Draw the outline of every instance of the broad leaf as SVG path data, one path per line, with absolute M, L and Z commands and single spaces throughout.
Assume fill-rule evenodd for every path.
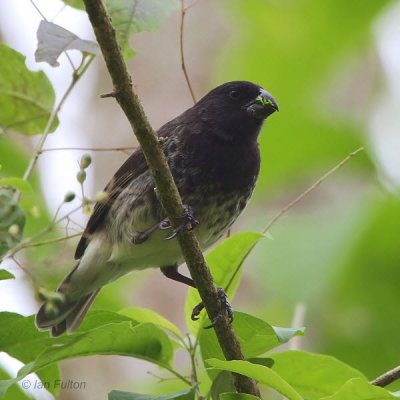
M 34 324 L 34 316 L 25 317 L 19 314 L 4 312 L 0 313 L 0 350 L 19 360 L 27 365 L 19 371 L 18 378 L 0 384 L 0 392 L 4 392 L 11 383 L 16 382 L 28 373 L 33 372 L 37 373 L 42 382 L 53 382 L 59 378 L 58 367 L 53 362 L 68 358 L 96 354 L 119 354 L 146 359 L 164 366 L 168 369 L 173 357 L 173 343 L 171 338 L 164 332 L 153 324 L 141 324 L 130 318 L 114 312 L 95 310 L 89 312 L 79 330 L 71 335 L 65 335 L 55 338 L 51 338 L 48 333 L 38 331 Z M 50 387 L 52 394 L 56 395 L 59 388 Z M 112 335 L 119 339 L 113 342 Z M 128 343 L 132 339 L 132 346 Z
M 279 374 L 284 379 L 288 382 L 303 396 L 311 400 L 331 395 L 338 391 L 347 381 L 353 378 L 358 378 L 368 382 L 362 373 L 333 357 L 329 356 L 309 353 L 301 351 L 288 351 L 269 355 L 270 358 L 274 360 L 274 364 L 271 369 Z
M 0 269 L 0 280 L 16 279 L 15 278 L 15 276 L 9 272 L 3 269 Z
M 17 177 L 9 177 L 5 178 L 1 178 L 0 181 L 0 186 L 11 186 L 22 192 L 27 192 L 31 193 L 32 192 L 32 188 L 31 184 L 27 181 L 21 178 Z
M 133 34 L 144 31 L 157 31 L 164 21 L 172 12 L 178 8 L 179 4 L 176 0 L 105 0 L 105 3 L 112 20 L 113 25 L 116 29 L 117 37 L 119 43 L 125 59 L 129 59 L 135 55 L 135 51 L 130 46 L 129 40 Z M 82 0 L 63 0 L 64 3 L 78 9 L 84 10 L 85 8 Z
M 135 51 L 130 46 L 129 39 L 134 34 L 143 31 L 156 31 L 170 14 L 173 11 L 178 8 L 178 4 L 176 0 L 106 0 L 106 5 L 112 19 L 113 24 L 116 30 L 118 41 L 125 59 L 129 59 L 135 55 Z
M 84 5 L 83 0 L 63 0 L 64 3 L 74 8 L 81 10 L 85 10 L 85 6 Z
M 54 91 L 47 77 L 42 71 L 36 72 L 29 71 L 25 64 L 25 57 L 21 54 L 14 50 L 4 44 L 0 43 L 0 126 L 4 129 L 10 129 L 28 135 L 32 135 L 40 133 L 44 131 L 55 101 L 55 96 Z M 54 131 L 59 121 L 55 121 L 50 131 Z
M 258 400 L 260 399 L 256 396 L 249 394 L 244 393 L 226 392 L 227 393 L 222 393 L 219 398 L 221 400 Z
M 275 372 L 269 368 L 261 365 L 256 365 L 246 361 L 237 360 L 231 361 L 225 361 L 214 359 L 210 359 L 205 362 L 212 367 L 237 373 L 253 378 L 260 384 L 273 389 L 285 396 L 290 400 L 303 400 L 302 396 L 287 382 L 283 379 Z
M 13 384 L 10 388 L 5 396 L 0 399 L 5 400 L 33 400 L 33 397 L 31 396 L 19 386 L 17 384 Z M 0 365 L 0 381 L 10 379 L 11 377 Z
M 246 359 L 258 356 L 286 342 L 296 335 L 304 335 L 304 328 L 294 329 L 296 328 L 276 328 L 270 325 L 266 322 L 260 319 L 245 313 L 235 311 L 234 316 L 233 327 L 237 335 L 242 348 L 243 353 Z M 200 349 L 203 361 L 212 358 L 216 358 L 224 360 L 225 358 L 220 347 L 214 329 L 202 329 L 199 334 L 199 339 Z M 216 371 L 208 370 L 209 375 L 212 379 L 216 376 Z M 278 329 L 279 335 L 276 333 Z
M 127 308 L 120 311 L 119 314 L 129 317 L 139 322 L 150 322 L 156 325 L 169 331 L 179 338 L 182 342 L 184 340 L 178 328 L 171 322 L 159 314 L 152 310 L 138 307 L 130 307 L 132 308 Z
M 385 389 L 381 387 L 375 386 L 368 383 L 365 379 L 357 378 L 353 378 L 345 383 L 334 395 L 322 398 L 321 400 L 385 400 L 398 399 L 399 397 L 391 393 Z
M 216 247 L 205 257 L 210 269 L 217 287 L 222 287 L 224 290 L 228 284 L 230 284 L 227 293 L 229 299 L 232 299 L 239 283 L 242 270 L 242 265 L 244 261 L 257 242 L 264 236 L 258 233 L 252 232 L 243 232 L 234 235 L 227 239 Z M 201 300 L 197 290 L 190 288 L 189 289 L 185 305 L 185 311 L 186 323 L 190 332 L 196 336 L 203 322 L 206 315 L 205 311 L 203 311 L 198 321 L 192 321 L 190 317 L 193 309 Z
M 8 250 L 15 246 L 20 242 L 25 224 L 25 214 L 16 201 L 5 191 L 1 191 L 0 194 L 0 256 L 4 255 Z
M 193 385 L 192 387 L 173 393 L 165 395 L 159 396 L 155 396 L 151 395 L 120 391 L 114 390 L 110 392 L 108 396 L 108 400 L 194 400 L 195 388 Z
M 236 390 L 231 372 L 227 371 L 219 371 L 215 378 L 213 379 L 212 384 L 210 389 L 210 393 L 213 400 L 219 400 L 220 393 L 228 392 L 232 392 Z M 212 370 L 210 369 L 206 371 L 209 373 Z
M 35 60 L 38 62 L 46 62 L 54 67 L 59 65 L 57 59 L 65 50 L 78 50 L 84 53 L 88 53 L 96 55 L 100 55 L 100 50 L 96 42 L 81 39 L 76 35 L 60 26 L 42 19 L 37 32 L 38 46 L 35 55 Z
M 134 326 L 131 321 L 127 322 L 115 323 L 105 325 L 80 334 L 76 334 L 69 337 L 62 337 L 68 342 L 65 344 L 56 344 L 56 340 L 52 341 L 53 346 L 49 347 L 38 356 L 34 361 L 27 364 L 19 371 L 16 378 L 6 381 L 0 382 L 0 396 L 4 394 L 8 387 L 31 373 L 59 361 L 76 357 L 95 355 L 120 355 L 133 357 L 143 359 L 161 366 L 169 370 L 173 369 L 171 366 L 173 355 L 173 347 L 170 339 L 165 332 L 152 323 L 145 323 Z

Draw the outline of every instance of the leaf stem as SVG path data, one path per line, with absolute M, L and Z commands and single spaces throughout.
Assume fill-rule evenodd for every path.
M 188 349 L 191 362 L 191 366 L 192 370 L 191 375 L 191 380 L 192 386 L 196 386 L 196 394 L 198 399 L 200 400 L 203 398 L 198 387 L 198 378 L 197 373 L 196 360 L 195 356 L 197 344 L 197 340 L 196 340 L 194 345 L 193 345 L 189 334 L 187 334 L 188 343 L 189 343 Z

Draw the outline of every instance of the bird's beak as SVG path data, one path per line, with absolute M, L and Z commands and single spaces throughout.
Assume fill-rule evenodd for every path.
M 276 111 L 280 111 L 276 101 L 268 92 L 261 88 L 259 95 L 251 102 L 245 106 L 248 113 L 250 113 L 254 118 L 259 119 L 264 119 Z

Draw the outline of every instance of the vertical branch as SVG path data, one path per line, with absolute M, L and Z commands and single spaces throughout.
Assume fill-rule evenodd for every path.
M 181 12 L 180 33 L 180 47 L 181 63 L 181 67 L 183 71 L 189 90 L 194 103 L 196 103 L 197 102 L 188 74 L 185 63 L 184 50 L 183 42 L 184 30 L 184 20 L 187 9 L 184 5 L 184 0 L 181 0 Z
M 120 49 L 110 17 L 102 0 L 83 0 L 114 86 L 114 95 L 125 114 L 140 144 L 155 182 L 157 195 L 173 228 L 176 228 L 179 218 L 183 213 L 183 204 L 157 137 L 149 122 L 134 88 Z M 207 312 L 211 320 L 218 314 L 221 307 L 216 287 L 195 235 L 193 231 L 183 231 L 178 234 L 177 238 L 189 270 L 205 306 Z M 244 360 L 239 341 L 226 315 L 215 326 L 216 335 L 227 360 Z M 234 374 L 235 385 L 238 392 L 247 393 L 260 397 L 260 392 L 254 380 L 242 375 Z

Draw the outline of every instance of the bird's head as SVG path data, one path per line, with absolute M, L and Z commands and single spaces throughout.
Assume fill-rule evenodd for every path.
M 211 91 L 198 102 L 195 107 L 201 112 L 203 120 L 218 128 L 224 130 L 223 134 L 227 139 L 235 137 L 239 135 L 247 134 L 252 137 L 257 136 L 265 119 L 274 112 L 279 110 L 277 103 L 271 95 L 259 85 L 246 81 L 232 81 L 219 86 Z

